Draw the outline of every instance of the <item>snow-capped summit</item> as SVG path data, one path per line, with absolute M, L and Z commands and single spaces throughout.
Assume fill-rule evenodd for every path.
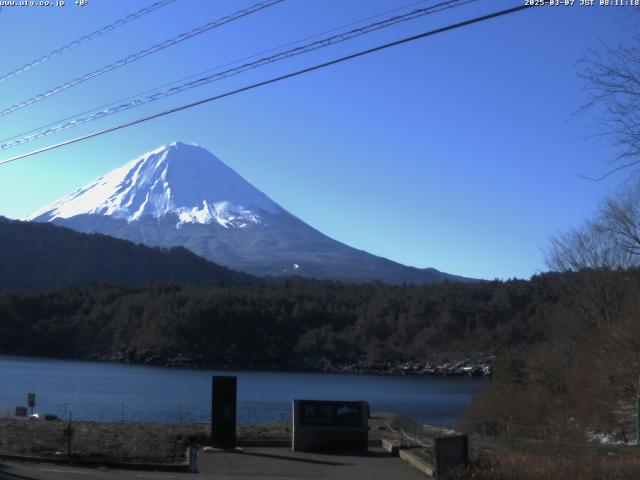
M 31 214 L 26 220 L 48 221 L 70 218 L 79 215 L 103 215 L 132 222 L 147 216 L 159 219 L 173 213 L 177 218 L 177 228 L 186 223 L 210 224 L 216 223 L 226 228 L 241 228 L 262 222 L 262 213 L 277 214 L 283 210 L 203 147 L 176 142 L 151 151 L 110 172 L 94 182 Z

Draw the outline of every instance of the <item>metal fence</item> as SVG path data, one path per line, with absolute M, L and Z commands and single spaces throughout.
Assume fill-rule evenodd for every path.
M 114 422 L 127 423 L 153 423 L 182 425 L 211 423 L 211 404 L 207 402 L 174 404 L 165 403 L 151 399 L 146 403 L 126 401 L 97 402 L 91 403 L 60 399 L 51 400 L 44 396 L 38 396 L 33 413 L 52 414 L 61 419 L 68 420 L 70 415 L 74 421 Z M 370 406 L 371 412 L 394 412 L 412 419 L 415 423 L 451 428 L 459 424 L 459 416 L 454 413 L 437 411 L 422 403 L 373 402 Z M 239 425 L 260 425 L 286 422 L 291 423 L 291 402 L 248 402 L 239 400 L 237 406 L 236 418 Z M 16 406 L 27 406 L 26 394 L 22 396 L 0 396 L 0 417 L 14 417 Z M 32 413 L 32 409 L 28 409 L 28 414 Z
M 28 408 L 28 414 L 34 413 L 54 415 L 61 419 L 68 420 L 70 416 L 75 421 L 115 422 L 128 423 L 192 424 L 199 423 L 211 423 L 211 405 L 175 404 L 164 404 L 156 402 L 151 402 L 146 405 L 135 404 L 123 401 L 119 402 L 87 403 L 68 401 L 50 401 L 38 398 L 34 408 Z M 291 405 L 284 403 L 275 403 L 239 402 L 237 408 L 237 422 L 241 425 L 255 425 L 277 423 L 290 421 L 291 413 Z M 0 398 L 0 415 L 6 418 L 15 416 L 16 406 L 27 406 L 26 399 L 10 398 Z

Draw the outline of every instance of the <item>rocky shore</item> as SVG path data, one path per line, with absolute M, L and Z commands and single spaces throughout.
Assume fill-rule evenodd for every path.
M 170 354 L 159 352 L 145 352 L 134 355 L 121 353 L 105 355 L 87 355 L 83 359 L 127 363 L 173 367 L 233 370 L 253 370 L 336 373 L 357 374 L 394 375 L 462 376 L 487 377 L 492 375 L 494 359 L 494 355 L 488 355 L 473 359 L 469 358 L 438 362 L 418 361 L 414 360 L 404 361 L 393 361 L 387 360 L 372 362 L 364 360 L 353 362 L 339 362 L 324 358 L 273 361 L 269 362 L 261 362 L 245 358 L 204 358 L 200 356 L 190 356 L 183 354 Z
M 391 362 L 385 362 L 367 363 L 363 362 L 343 364 L 335 363 L 325 360 L 303 362 L 303 365 L 311 371 L 318 371 L 334 373 L 374 374 L 387 375 L 421 375 L 444 376 L 490 376 L 492 372 L 492 361 L 488 360 L 481 361 L 468 359 L 439 363 L 411 361 L 397 363 Z

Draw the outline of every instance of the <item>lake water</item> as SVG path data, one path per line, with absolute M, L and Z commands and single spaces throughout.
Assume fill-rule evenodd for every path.
M 11 356 L 0 356 L 0 414 L 13 414 L 16 406 L 27 404 L 27 392 L 37 393 L 35 412 L 56 414 L 66 419 L 70 412 L 75 420 L 182 423 L 210 421 L 211 375 L 234 375 L 238 377 L 238 422 L 242 424 L 264 423 L 290 418 L 291 399 L 367 400 L 373 411 L 390 411 L 408 416 L 419 422 L 450 426 L 469 404 L 473 394 L 489 385 L 486 379 L 451 377 L 385 376 L 309 373 L 226 371 L 185 369 Z

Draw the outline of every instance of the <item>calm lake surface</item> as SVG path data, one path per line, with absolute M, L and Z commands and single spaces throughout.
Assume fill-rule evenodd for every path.
M 238 377 L 238 422 L 242 424 L 264 423 L 290 418 L 291 399 L 365 400 L 370 403 L 372 411 L 390 411 L 408 416 L 419 422 L 446 425 L 452 424 L 469 404 L 474 393 L 488 386 L 488 380 L 475 378 L 398 376 L 199 370 L 9 356 L 0 356 L 0 414 L 13 413 L 17 405 L 27 405 L 27 393 L 33 392 L 37 394 L 35 412 L 56 414 L 67 419 L 70 412 L 75 420 L 182 423 L 210 421 L 211 375 L 234 375 Z

